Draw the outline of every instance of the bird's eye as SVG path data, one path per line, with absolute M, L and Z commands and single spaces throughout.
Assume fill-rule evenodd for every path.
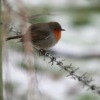
M 58 30 L 56 28 L 53 30 Z

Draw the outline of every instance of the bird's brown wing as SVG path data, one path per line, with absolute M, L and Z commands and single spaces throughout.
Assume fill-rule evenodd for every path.
M 29 33 L 30 31 L 32 41 L 35 42 L 40 41 L 46 39 L 50 36 L 50 30 L 47 24 L 43 23 L 41 24 L 36 24 L 32 25 L 29 29 Z
M 49 31 L 47 30 L 42 29 L 39 29 L 35 30 L 30 32 L 32 33 L 30 33 L 32 38 L 31 38 L 33 42 L 41 41 L 42 40 L 47 39 L 50 35 Z

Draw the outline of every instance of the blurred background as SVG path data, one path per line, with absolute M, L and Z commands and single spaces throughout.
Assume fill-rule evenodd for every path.
M 63 63 L 68 66 L 71 62 L 73 67 L 77 68 L 78 66 L 79 70 L 76 72 L 80 75 L 81 75 L 86 72 L 87 72 L 87 76 L 94 79 L 93 83 L 99 86 L 100 86 L 100 51 L 100 0 L 8 0 L 7 2 L 9 7 L 6 9 L 10 8 L 7 16 L 10 15 L 8 29 L 13 28 L 14 31 L 7 31 L 6 35 L 8 36 L 12 36 L 16 35 L 16 30 L 19 34 L 20 33 L 22 28 L 21 25 L 22 21 L 23 23 L 23 17 L 20 16 L 24 16 L 28 18 L 28 20 L 29 21 L 25 20 L 28 24 L 30 23 L 32 24 L 42 22 L 56 21 L 60 23 L 61 25 L 66 31 L 63 32 L 62 35 L 61 39 L 57 45 L 50 49 L 51 54 L 55 55 L 59 61 L 64 59 Z M 59 66 L 55 65 L 55 63 L 52 67 L 50 63 L 47 63 L 51 60 L 47 58 L 46 58 L 44 62 L 44 57 L 40 57 L 36 51 L 32 59 L 33 61 L 31 65 L 32 65 L 31 71 L 30 73 L 30 68 L 28 67 L 26 63 L 27 63 L 25 54 L 22 43 L 18 42 L 18 40 L 12 40 L 5 43 L 4 42 L 3 55 L 3 69 L 4 91 L 4 96 L 5 100 L 100 100 L 100 96 L 96 94 L 89 90 L 87 92 L 87 87 L 83 88 L 83 85 L 76 80 L 71 79 L 70 77 L 66 77 L 68 73 L 67 74 L 64 70 L 60 71 L 58 70 L 60 70 Z M 36 15 L 35 17 L 33 16 Z M 34 60 L 35 57 L 35 62 Z

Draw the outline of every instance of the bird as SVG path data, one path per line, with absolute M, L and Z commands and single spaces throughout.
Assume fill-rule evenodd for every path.
M 5 40 L 17 39 L 21 39 L 19 40 L 23 42 L 24 40 L 25 42 L 28 41 L 30 40 L 28 39 L 30 39 L 33 45 L 33 47 L 40 49 L 47 49 L 52 47 L 58 43 L 58 42 L 61 38 L 62 31 L 65 31 L 65 29 L 62 29 L 61 25 L 57 22 L 53 21 L 54 22 L 39 23 L 34 24 L 30 25 L 26 32 L 24 33 L 26 34 L 23 34 L 16 36 L 9 37 Z M 28 37 L 30 33 L 30 38 L 28 38 Z M 24 38 L 25 36 L 25 40 Z

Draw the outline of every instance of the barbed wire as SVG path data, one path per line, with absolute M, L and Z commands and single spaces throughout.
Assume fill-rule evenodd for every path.
M 79 68 L 76 68 L 72 67 L 72 63 L 69 65 L 65 65 L 63 64 L 63 60 L 59 61 L 58 62 L 57 57 L 53 56 L 53 54 L 50 54 L 52 53 L 46 50 L 40 49 L 36 49 L 35 47 L 35 49 L 39 54 L 40 56 L 44 56 L 44 61 L 47 56 L 50 60 L 48 63 L 51 63 L 49 64 L 54 65 L 54 63 L 61 68 L 60 71 L 64 70 L 69 74 L 65 77 L 70 77 L 75 80 L 77 80 L 82 83 L 83 83 L 83 87 L 86 87 L 86 85 L 88 89 L 86 90 L 90 90 L 94 92 L 95 93 L 99 94 L 100 96 L 100 87 L 99 87 L 92 83 L 92 81 L 95 81 L 91 78 L 88 78 L 87 76 L 87 72 L 86 72 L 81 75 L 77 75 L 77 70 L 78 72 Z M 17 37 L 19 33 L 20 35 L 21 33 L 22 32 L 18 32 L 14 29 L 13 28 L 13 27 L 10 27 L 9 31 L 11 32 L 11 31 L 15 33 L 16 33 Z
M 96 93 L 100 95 L 100 87 L 99 87 L 94 84 L 92 84 L 92 81 L 95 81 L 91 78 L 88 78 L 86 74 L 88 73 L 86 72 L 81 75 L 77 75 L 76 72 L 80 69 L 78 68 L 74 69 L 76 68 L 72 67 L 72 64 L 68 65 L 64 65 L 62 61 L 58 61 L 56 57 L 55 57 L 48 51 L 41 49 L 40 50 L 35 48 L 38 52 L 40 56 L 44 56 L 44 60 L 46 56 L 47 57 L 50 59 L 50 62 L 47 63 L 51 63 L 52 66 L 54 63 L 60 67 L 61 68 L 60 71 L 65 70 L 67 72 L 68 72 L 67 78 L 68 77 L 70 77 L 75 80 L 77 79 L 79 82 L 83 83 L 84 88 L 86 86 L 89 88 L 86 90 L 91 90 Z

